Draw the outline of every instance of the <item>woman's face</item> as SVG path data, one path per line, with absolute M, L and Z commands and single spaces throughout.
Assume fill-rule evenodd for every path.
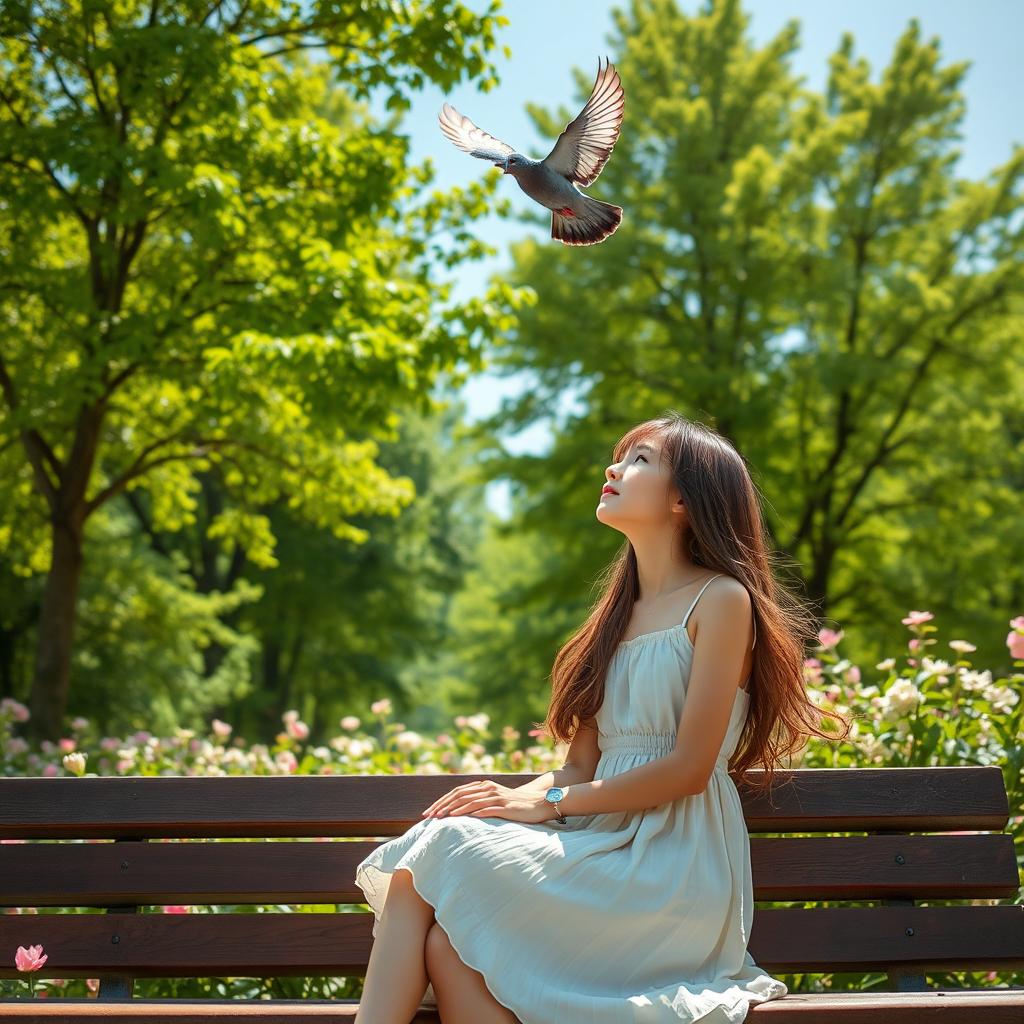
M 672 521 L 672 505 L 673 493 L 668 468 L 664 466 L 659 439 L 653 436 L 638 440 L 626 450 L 620 461 L 610 464 L 605 471 L 606 481 L 595 513 L 599 521 L 620 528 L 630 525 L 659 526 Z

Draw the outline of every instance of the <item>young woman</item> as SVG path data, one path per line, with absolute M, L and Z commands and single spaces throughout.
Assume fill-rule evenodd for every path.
M 546 728 L 569 747 L 565 766 L 514 789 L 486 781 L 460 785 L 432 804 L 407 832 L 379 846 L 358 865 L 356 879 L 375 915 L 372 950 L 356 1024 L 408 1024 L 420 1002 L 433 992 L 443 1024 L 652 1024 L 740 1022 L 752 1004 L 784 996 L 788 988 L 757 966 L 746 948 L 754 909 L 748 833 L 732 772 L 762 767 L 747 783 L 769 787 L 773 770 L 814 735 L 835 739 L 820 727 L 823 715 L 839 719 L 839 736 L 849 722 L 809 701 L 802 676 L 805 645 L 816 643 L 815 619 L 774 580 L 756 491 L 743 459 L 723 436 L 674 412 L 634 427 L 616 444 L 597 506 L 596 519 L 626 535 L 622 550 L 605 574 L 603 591 L 587 620 L 556 656 Z

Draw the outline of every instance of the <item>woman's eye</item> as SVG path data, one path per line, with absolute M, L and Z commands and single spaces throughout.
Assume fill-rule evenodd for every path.
M 636 459 L 644 459 L 645 462 L 648 461 L 645 456 L 641 455 L 637 455 L 635 460 L 633 461 L 636 461 Z

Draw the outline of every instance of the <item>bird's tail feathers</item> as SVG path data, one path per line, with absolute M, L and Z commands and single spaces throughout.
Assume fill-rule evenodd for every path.
M 599 242 L 614 232 L 621 222 L 623 212 L 621 207 L 583 195 L 583 202 L 577 205 L 576 216 L 566 217 L 556 211 L 552 211 L 552 226 L 551 237 L 570 245 L 587 245 Z

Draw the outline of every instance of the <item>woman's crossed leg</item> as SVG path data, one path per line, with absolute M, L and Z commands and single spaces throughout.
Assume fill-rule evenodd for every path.
M 492 996 L 481 974 L 466 965 L 451 945 L 447 935 L 435 920 L 433 907 L 419 896 L 412 883 L 411 873 L 404 868 L 394 872 L 371 951 L 355 1024 L 409 1024 L 422 1001 L 428 984 L 432 984 L 437 1000 L 441 1024 L 519 1024 L 518 1018 Z
M 426 940 L 426 959 L 427 969 L 437 1000 L 441 1024 L 521 1024 L 516 1016 L 494 998 L 487 987 L 482 974 L 466 965 L 459 956 L 442 927 L 435 921 L 428 932 Z

